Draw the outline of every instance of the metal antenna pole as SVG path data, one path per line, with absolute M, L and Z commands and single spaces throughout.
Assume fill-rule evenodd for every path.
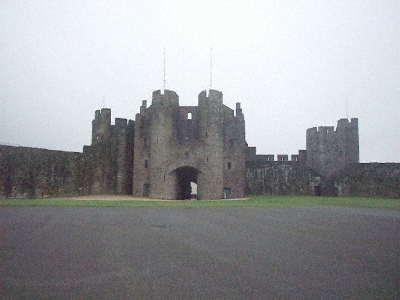
M 163 55 L 164 56 L 163 63 L 163 94 L 164 94 L 166 82 L 166 51 L 164 46 Z
M 210 49 L 210 91 L 212 88 L 212 60 L 213 58 L 212 53 L 213 55 L 212 50 L 212 46 Z

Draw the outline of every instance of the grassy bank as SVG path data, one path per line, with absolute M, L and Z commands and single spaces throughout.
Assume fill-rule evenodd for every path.
M 180 201 L 182 200 L 170 201 L 158 201 L 128 200 L 74 200 L 66 198 L 48 199 L 0 199 L 0 206 L 52 206 L 75 207 L 255 207 L 268 206 L 272 207 L 293 206 L 340 206 L 355 207 L 376 208 L 400 210 L 400 199 L 380 198 L 341 197 L 320 197 L 298 196 L 250 196 L 248 200 L 236 200 L 232 201 L 220 200 Z

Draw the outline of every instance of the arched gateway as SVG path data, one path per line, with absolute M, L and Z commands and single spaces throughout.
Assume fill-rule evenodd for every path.
M 198 176 L 199 170 L 193 167 L 187 166 L 183 166 L 173 171 L 173 175 L 176 176 L 176 193 L 177 197 L 176 198 L 180 200 L 197 198 L 197 191 L 193 191 L 192 187 L 194 182 L 197 186 L 198 182 Z

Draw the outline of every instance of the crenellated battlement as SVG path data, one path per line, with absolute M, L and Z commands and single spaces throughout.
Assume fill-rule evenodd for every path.
M 305 163 L 307 158 L 306 151 L 304 150 L 299 150 L 299 154 L 293 154 L 289 156 L 288 154 L 280 154 L 276 155 L 276 160 L 274 154 L 256 154 L 256 147 L 247 147 L 246 155 L 246 159 L 247 165 L 256 165 L 270 163 L 285 162 L 289 163 L 294 162 Z M 290 161 L 289 159 L 290 156 Z
M 109 108 L 103 108 L 100 110 L 96 110 L 95 113 L 95 117 L 94 122 L 96 122 L 98 124 L 105 124 L 110 125 L 111 123 L 111 109 Z
M 335 131 L 334 126 L 319 126 L 318 128 L 316 127 L 311 128 L 307 129 L 307 134 L 308 136 L 315 135 L 326 135 L 335 133 Z
M 207 91 L 205 90 L 200 93 L 198 98 L 199 104 L 206 103 L 212 104 L 213 103 L 221 105 L 223 104 L 223 93 L 219 91 L 211 89 Z
M 358 130 L 358 119 L 353 117 L 350 121 L 350 123 L 348 119 L 342 119 L 338 120 L 336 130 L 335 130 L 334 126 L 324 126 L 314 127 L 307 129 L 307 136 L 318 135 L 327 135 L 334 134 L 347 130 Z
M 358 118 L 351 118 L 350 123 L 349 120 L 346 118 L 338 120 L 337 126 L 337 130 L 347 128 L 353 128 L 358 129 Z
M 158 90 L 153 92 L 152 97 L 152 105 L 157 106 L 179 106 L 179 96 L 174 91 L 168 90 L 164 90 L 163 94 L 161 90 Z

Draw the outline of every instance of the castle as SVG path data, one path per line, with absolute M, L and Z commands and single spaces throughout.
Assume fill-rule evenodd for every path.
M 234 111 L 223 104 L 223 95 L 220 91 L 210 90 L 208 96 L 205 91 L 199 94 L 198 106 L 179 106 L 179 96 L 173 91 L 166 90 L 153 92 L 151 107 L 147 107 L 147 100 L 143 101 L 135 120 L 115 119 L 115 125 L 111 125 L 111 109 L 96 110 L 92 133 L 92 145 L 84 147 L 84 153 L 91 157 L 94 178 L 88 193 L 99 194 L 105 193 L 130 194 L 139 197 L 147 197 L 163 199 L 189 199 L 193 197 L 200 199 L 240 198 L 245 196 L 245 157 L 246 149 L 244 116 L 238 102 Z M 195 186 L 197 193 L 192 193 Z
M 247 145 L 245 137 L 245 119 L 239 102 L 234 110 L 224 105 L 222 92 L 214 90 L 204 91 L 199 94 L 197 106 L 180 106 L 178 96 L 174 91 L 153 91 L 151 106 L 147 107 L 147 100 L 143 101 L 135 120 L 116 118 L 113 125 L 111 121 L 111 109 L 106 108 L 96 111 L 92 126 L 92 141 L 90 146 L 84 146 L 82 153 L 0 145 L 0 197 L 41 197 L 98 194 L 121 194 L 162 199 L 208 199 L 241 198 L 248 194 L 362 196 L 400 197 L 400 164 L 359 164 L 359 136 L 357 119 L 340 119 L 336 128 L 329 126 L 308 129 L 306 133 L 306 150 L 300 150 L 296 155 L 278 155 L 276 161 L 274 155 L 258 155 L 255 148 Z

